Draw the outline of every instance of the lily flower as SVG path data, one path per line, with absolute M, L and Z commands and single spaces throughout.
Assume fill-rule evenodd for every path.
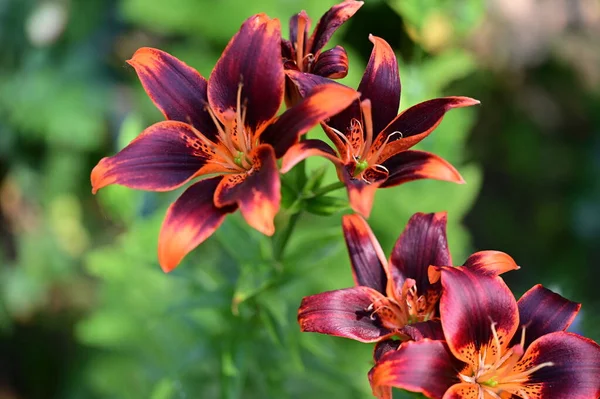
M 366 217 L 370 214 L 375 193 L 378 188 L 385 188 L 420 179 L 435 179 L 463 184 L 464 180 L 453 166 L 438 156 L 422 151 L 409 149 L 429 135 L 441 122 L 445 113 L 451 109 L 476 105 L 479 101 L 466 97 L 448 97 L 432 99 L 413 106 L 397 115 L 400 101 L 401 87 L 397 62 L 394 52 L 386 41 L 370 34 L 369 39 L 374 45 L 368 64 L 358 88 L 362 101 L 357 100 L 351 106 L 322 125 L 325 132 L 335 146 L 335 150 L 323 141 L 314 139 L 304 141 L 292 147 L 283 159 L 282 172 L 286 172 L 299 162 L 310 156 L 320 155 L 335 163 L 339 179 L 346 185 L 352 209 Z M 301 95 L 306 95 L 316 85 L 329 81 L 319 76 L 289 70 L 285 73 L 295 82 Z
M 441 284 L 438 277 L 432 284 L 428 276 L 429 265 L 448 265 L 452 264 L 446 236 L 446 213 L 416 214 L 412 216 L 396 243 L 388 261 L 369 226 L 360 215 L 344 215 L 343 220 L 343 230 L 350 257 L 355 287 L 326 292 L 306 297 L 302 301 L 298 313 L 298 320 L 302 331 L 320 333 L 348 338 L 363 342 L 378 342 L 394 336 L 404 339 L 414 339 L 418 336 L 435 336 L 436 325 L 428 322 L 437 317 L 437 306 L 441 291 Z M 497 251 L 484 251 L 472 255 L 467 261 L 467 267 L 494 275 L 501 272 L 518 268 L 510 256 Z
M 101 160 L 91 173 L 93 192 L 112 183 L 147 191 L 167 191 L 176 189 L 196 178 L 204 178 L 189 187 L 169 208 L 159 236 L 158 257 L 161 266 L 166 273 L 176 267 L 184 256 L 209 237 L 223 221 L 225 215 L 239 209 L 250 226 L 267 235 L 274 234 L 274 218 L 280 208 L 280 180 L 276 162 L 303 134 L 315 125 L 348 106 L 358 96 L 354 90 L 334 85 L 319 86 L 301 102 L 278 117 L 276 115 L 284 96 L 284 72 L 280 60 L 280 22 L 263 14 L 258 14 L 246 20 L 227 46 L 207 81 L 195 70 L 176 58 L 160 50 L 149 48 L 140 48 L 128 62 L 136 71 L 146 92 L 168 120 L 151 125 L 118 154 Z
M 496 276 L 475 273 L 467 268 L 442 267 L 441 272 L 442 294 L 440 302 L 441 321 L 446 342 L 427 339 L 402 343 L 398 350 L 386 353 L 371 371 L 370 376 L 374 394 L 381 398 L 391 398 L 391 386 L 422 393 L 429 398 L 458 399 L 550 399 L 595 399 L 600 397 L 600 346 L 592 340 L 566 331 L 581 306 L 539 285 L 532 288 L 517 302 L 503 280 Z
M 338 28 L 351 17 L 365 3 L 362 1 L 346 0 L 330 8 L 319 20 L 312 34 L 309 36 L 311 21 L 306 12 L 302 11 L 290 18 L 289 29 L 289 40 L 283 39 L 281 43 L 282 55 L 285 68 L 313 74 L 333 79 L 339 79 L 345 77 L 348 72 L 348 57 L 344 48 L 340 46 L 324 51 L 324 47 Z M 297 90 L 292 82 L 286 81 L 286 104 L 293 105 L 301 99 Z

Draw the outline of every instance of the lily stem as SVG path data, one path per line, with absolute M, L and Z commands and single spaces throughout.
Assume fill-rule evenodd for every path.
M 330 192 L 337 190 L 344 187 L 345 186 L 343 182 L 339 181 L 338 181 L 325 186 L 320 188 L 316 190 L 306 197 L 307 198 L 312 198 L 327 194 Z
M 292 214 L 289 219 L 287 224 L 280 237 L 278 241 L 278 244 L 275 249 L 274 254 L 275 260 L 280 261 L 282 260 L 286 247 L 299 219 L 301 211 Z

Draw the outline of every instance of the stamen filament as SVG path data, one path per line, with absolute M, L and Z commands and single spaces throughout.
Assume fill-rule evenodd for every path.
M 304 43 L 306 23 L 305 19 L 301 15 L 298 19 L 297 33 L 296 52 L 296 62 L 299 70 L 302 71 L 304 70 L 303 66 L 304 52 Z

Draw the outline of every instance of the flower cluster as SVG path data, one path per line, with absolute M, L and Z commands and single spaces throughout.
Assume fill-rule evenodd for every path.
M 118 154 L 102 159 L 91 173 L 93 192 L 112 183 L 148 191 L 169 191 L 194 181 L 169 208 L 159 234 L 158 261 L 165 272 L 173 270 L 187 254 L 212 235 L 227 215 L 239 209 L 248 225 L 266 235 L 275 234 L 275 217 L 281 206 L 281 176 L 311 156 L 323 156 L 334 164 L 342 187 L 347 189 L 350 207 L 357 213 L 343 216 L 343 233 L 349 252 L 355 286 L 304 297 L 297 316 L 302 331 L 322 333 L 375 344 L 375 365 L 368 375 L 375 397 L 390 398 L 392 386 L 419 393 L 431 398 L 502 399 L 564 398 L 591 399 L 600 397 L 600 346 L 588 339 L 566 331 L 581 306 L 537 285 L 516 301 L 500 275 L 519 268 L 509 255 L 495 251 L 476 252 L 461 266 L 452 266 L 446 235 L 446 213 L 415 214 L 399 238 L 388 260 L 367 223 L 376 190 L 423 178 L 464 183 L 455 167 L 432 153 L 410 149 L 433 132 L 450 109 L 477 105 L 479 101 L 461 96 L 432 99 L 413 106 L 398 114 L 401 89 L 397 59 L 386 40 L 370 34 L 373 49 L 357 91 L 332 80 L 344 77 L 348 71 L 348 55 L 341 45 L 323 51 L 336 29 L 355 14 L 364 2 L 347 0 L 327 10 L 310 33 L 311 20 L 304 11 L 290 18 L 289 39 L 282 39 L 280 22 L 261 13 L 246 20 L 227 46 L 208 79 L 172 55 L 153 48 L 140 48 L 128 62 L 135 70 L 145 91 L 167 120 L 151 125 Z M 332 144 L 302 137 L 319 123 Z M 282 103 L 287 109 L 279 114 Z

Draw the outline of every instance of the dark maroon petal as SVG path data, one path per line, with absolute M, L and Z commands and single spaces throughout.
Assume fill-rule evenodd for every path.
M 415 145 L 430 134 L 441 122 L 446 112 L 454 108 L 466 107 L 479 104 L 479 101 L 465 97 L 446 97 L 426 101 L 413 106 L 403 112 L 399 115 L 380 133 L 374 145 L 378 148 L 389 136 L 395 132 L 401 132 L 390 137 L 380 158 L 380 162 L 400 152 L 408 149 Z
M 390 173 L 386 181 L 382 183 L 381 187 L 391 187 L 411 181 L 423 179 L 431 179 L 454 182 L 460 184 L 466 183 L 456 169 L 446 161 L 435 155 L 424 151 L 406 150 L 392 156 L 383 163 Z
M 321 156 L 333 162 L 334 164 L 339 165 L 341 161 L 338 158 L 334 150 L 326 143 L 317 139 L 307 139 L 309 140 L 304 140 L 294 145 L 287 151 L 282 160 L 282 165 L 280 171 L 285 174 L 300 162 L 311 156 Z
M 265 235 L 273 235 L 275 230 L 274 219 L 279 210 L 281 197 L 280 190 L 280 180 L 273 149 L 265 144 L 255 148 L 251 155 L 253 167 L 250 171 L 244 174 L 226 175 L 221 182 L 214 195 L 214 201 L 217 206 L 238 205 L 243 216 L 248 224 Z
M 164 121 L 150 126 L 126 147 L 114 156 L 102 159 L 92 171 L 91 176 L 92 189 L 94 193 L 99 189 L 111 184 L 117 184 L 126 186 L 130 188 L 152 191 L 168 191 L 181 186 L 197 175 L 201 174 L 201 169 L 210 169 L 209 173 L 217 172 L 207 162 L 214 154 L 203 142 L 200 138 L 201 134 L 189 125 L 184 123 L 172 121 Z
M 481 251 L 471 255 L 463 265 L 471 270 L 490 275 L 499 275 L 505 272 L 513 270 L 518 270 L 519 266 L 515 262 L 513 258 L 504 252 L 496 251 Z
M 518 310 L 516 301 L 509 289 L 501 278 L 474 272 L 464 267 L 441 267 L 442 295 L 440 301 L 440 314 L 445 337 L 454 356 L 463 361 L 473 365 L 480 352 L 487 350 L 491 351 L 497 348 L 493 333 L 492 324 L 496 330 L 502 352 L 506 349 L 518 326 Z
M 207 82 L 197 71 L 178 59 L 163 51 L 151 48 L 140 48 L 128 62 L 136 71 L 144 89 L 154 103 L 161 111 L 167 119 L 191 124 L 209 138 L 214 141 L 217 133 L 217 129 L 207 110 L 208 105 L 207 92 Z
M 304 97 L 316 87 L 325 84 L 339 84 L 327 78 L 313 74 L 300 72 L 293 70 L 289 70 L 285 72 L 289 78 L 294 82 L 300 94 Z M 328 127 L 337 129 L 340 132 L 346 135 L 352 119 L 354 118 L 361 120 L 360 102 L 356 99 L 349 107 L 330 117 L 327 123 Z
M 337 29 L 345 22 L 356 13 L 357 10 L 363 5 L 363 1 L 346 0 L 341 3 L 336 5 L 331 8 L 320 18 L 310 39 L 310 44 L 306 47 L 310 49 L 310 53 L 317 55 L 326 44 Z
M 357 92 L 347 87 L 335 83 L 315 87 L 300 103 L 285 111 L 276 122 L 268 126 L 266 130 L 260 135 L 260 141 L 272 145 L 278 158 L 282 157 L 291 146 L 295 144 L 300 136 L 322 121 L 341 111 L 345 108 L 358 97 Z
M 332 79 L 340 79 L 345 77 L 348 72 L 348 57 L 344 48 L 340 46 L 337 46 L 329 50 L 322 52 L 318 57 L 313 67 L 312 72 L 313 74 Z
M 386 291 L 387 281 L 386 271 L 387 267 L 387 261 L 379 243 L 368 224 L 360 215 L 353 214 L 343 216 L 342 221 L 342 227 L 351 262 L 354 280 L 356 285 L 370 287 L 378 291 L 384 295 Z
M 372 106 L 372 114 L 373 132 L 376 135 L 386 127 L 397 115 L 400 102 L 400 94 L 401 88 L 397 61 L 394 53 L 392 49 L 386 41 L 370 34 L 369 39 L 374 45 L 369 61 L 357 91 L 361 92 L 361 99 L 370 99 Z
M 374 201 L 376 191 L 379 187 L 379 183 L 375 183 L 369 184 L 361 180 L 352 177 L 345 167 L 341 168 L 338 168 L 338 174 L 341 180 L 345 185 L 347 189 L 350 206 L 356 212 L 367 218 L 369 217 Z
M 160 232 L 158 247 L 158 258 L 163 271 L 168 272 L 175 268 L 186 255 L 209 237 L 221 224 L 226 214 L 235 211 L 236 206 L 229 206 L 221 208 L 216 207 L 213 202 L 213 196 L 216 188 L 222 178 L 216 177 L 200 181 L 192 185 L 169 207 Z
M 397 350 L 400 345 L 401 345 L 402 341 L 398 340 L 391 339 L 387 339 L 376 343 L 373 353 L 373 358 L 376 363 L 382 356 L 389 352 Z
M 525 328 L 525 348 L 527 348 L 531 342 L 544 335 L 554 332 L 566 330 L 570 325 L 579 311 L 581 305 L 571 301 L 549 290 L 538 284 L 525 293 L 519 300 L 518 304 L 520 320 L 520 325 Z M 522 334 L 517 333 L 513 339 L 513 345 L 519 343 Z
M 284 74 L 281 59 L 281 40 L 280 25 L 278 20 L 269 18 L 264 14 L 257 14 L 244 22 L 239 31 L 230 41 L 216 65 L 209 79 L 208 86 L 208 97 L 211 106 L 219 118 L 224 121 L 223 113 L 232 109 L 237 110 L 238 90 L 242 83 L 241 104 L 246 104 L 246 114 L 245 123 L 252 132 L 256 132 L 275 116 L 282 102 L 284 93 Z
M 284 61 L 288 61 L 293 60 L 294 55 L 295 57 L 295 52 L 292 44 L 289 40 L 285 39 L 281 39 L 281 49 L 282 57 Z M 284 66 L 288 66 L 288 62 L 284 62 Z
M 526 370 L 549 362 L 553 365 L 541 368 L 530 375 L 529 380 L 525 384 L 528 388 L 527 392 L 532 392 L 531 398 L 550 399 L 589 399 L 600 398 L 600 346 L 591 340 L 572 333 L 562 332 L 556 332 L 544 336 L 534 341 L 524 355 L 521 361 L 516 367 L 522 370 Z
M 308 32 L 310 29 L 311 21 L 306 12 L 304 10 L 299 13 L 294 15 L 290 18 L 289 25 L 289 33 L 290 41 L 293 45 L 298 43 L 298 36 L 299 24 L 303 25 L 303 32 L 304 36 L 302 41 L 303 45 L 301 50 L 304 54 L 304 49 L 309 41 Z
M 390 257 L 390 273 L 393 279 L 396 292 L 400 292 L 406 279 L 415 279 L 417 290 L 417 295 L 423 295 L 432 290 L 440 291 L 440 283 L 431 284 L 428 277 L 428 269 L 430 265 L 452 265 L 446 234 L 446 227 L 447 217 L 445 212 L 427 214 L 421 213 L 414 214 L 408 222 L 406 227 L 397 241 Z
M 450 387 L 459 382 L 456 370 L 461 370 L 461 365 L 451 355 L 443 342 L 426 339 L 420 341 L 410 341 L 402 343 L 396 351 L 386 353 L 375 366 L 371 375 L 371 384 L 374 394 L 378 393 L 376 389 L 383 387 L 395 387 L 414 392 L 420 392 L 431 398 L 441 398 Z
M 384 298 L 382 294 L 368 287 L 358 287 L 326 292 L 304 298 L 298 312 L 298 319 L 302 332 L 314 332 L 353 339 L 362 342 L 376 342 L 393 335 L 393 331 L 382 327 L 376 318 L 371 318 L 372 311 L 367 310 L 373 302 Z
M 413 340 L 418 341 L 426 338 L 434 340 L 445 340 L 445 339 L 441 323 L 439 320 L 428 320 L 428 321 L 411 324 L 407 325 L 401 329 L 400 328 L 400 333 L 405 334 Z

